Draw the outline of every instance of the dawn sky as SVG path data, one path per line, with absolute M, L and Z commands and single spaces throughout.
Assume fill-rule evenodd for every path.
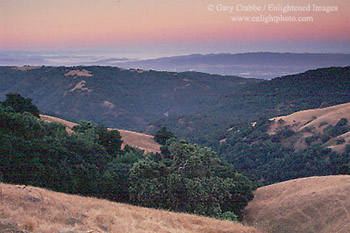
M 350 25 L 350 1 L 346 0 L 216 0 L 37 0 L 0 0 L 0 50 L 84 50 L 115 51 L 119 57 L 137 56 L 142 57 L 155 57 L 195 53 L 274 51 L 281 52 L 335 52 L 350 53 Z M 284 7 L 295 7 L 289 9 Z

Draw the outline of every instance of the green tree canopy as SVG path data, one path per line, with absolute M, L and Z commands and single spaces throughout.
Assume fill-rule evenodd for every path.
M 89 121 L 81 120 L 78 125 L 76 125 L 72 128 L 74 132 L 75 132 L 88 141 L 90 140 L 90 143 L 97 143 L 105 148 L 108 153 L 114 157 L 115 157 L 120 153 L 121 149 L 122 142 L 122 138 L 119 131 L 117 130 L 109 130 L 105 127 L 102 125 L 96 125 Z
M 131 201 L 135 204 L 155 208 L 162 208 L 177 211 L 197 214 L 232 220 L 241 215 L 243 209 L 253 197 L 254 184 L 248 178 L 233 171 L 232 167 L 218 158 L 215 152 L 206 147 L 201 147 L 197 145 L 189 143 L 183 140 L 173 140 L 168 146 L 170 154 L 161 160 L 156 161 L 150 157 L 135 163 L 130 171 L 130 187 L 129 189 Z
M 154 137 L 154 140 L 160 144 L 163 145 L 165 145 L 167 140 L 171 138 L 176 138 L 176 136 L 165 127 L 161 127 L 156 133 Z
M 38 109 L 35 105 L 32 104 L 32 99 L 30 98 L 25 98 L 20 95 L 21 94 L 15 93 L 7 93 L 5 101 L 1 104 L 6 107 L 11 107 L 15 112 L 19 113 L 28 112 L 37 117 L 40 117 L 40 113 Z

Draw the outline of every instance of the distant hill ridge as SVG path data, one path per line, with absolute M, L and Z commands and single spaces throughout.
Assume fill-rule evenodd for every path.
M 36 66 L 40 65 L 55 66 L 77 66 L 82 65 L 89 66 L 93 65 L 140 69 L 177 72 L 194 71 L 214 74 L 227 75 L 237 75 L 248 78 L 271 79 L 275 77 L 304 72 L 311 69 L 330 67 L 350 66 L 350 54 L 334 53 L 288 53 L 266 52 L 230 53 L 196 54 L 163 57 L 152 59 L 131 59 L 106 56 L 106 54 L 96 55 L 87 55 L 81 56 L 75 53 L 70 54 L 67 60 L 67 53 L 61 54 L 57 51 L 50 54 L 39 52 L 32 53 L 27 51 L 5 52 L 0 52 L 0 65 L 32 65 Z M 56 59 L 52 59 L 53 54 Z
M 234 76 L 223 76 L 192 72 L 179 73 L 175 72 L 164 72 L 148 71 L 133 69 L 127 70 L 114 67 L 81 66 L 77 67 L 0 67 L 0 99 L 4 99 L 6 94 L 10 92 L 18 93 L 25 97 L 30 97 L 43 114 L 60 117 L 68 120 L 77 122 L 83 119 L 112 128 L 140 131 L 146 129 L 150 122 L 169 116 L 181 114 L 193 114 L 202 111 L 210 105 L 215 105 L 217 100 L 224 93 L 228 93 L 253 83 L 260 82 L 260 80 L 243 78 Z
M 191 70 L 201 72 L 225 75 L 238 75 L 243 77 L 267 79 L 271 79 L 275 77 L 304 72 L 311 69 L 322 68 L 336 66 L 346 66 L 350 65 L 350 54 L 313 53 L 284 53 L 262 52 L 256 52 L 254 53 L 241 53 L 233 54 L 229 53 L 211 54 L 195 54 L 180 56 L 165 57 L 153 59 L 134 61 L 126 61 L 110 63 L 119 66 L 127 68 L 135 67 L 133 68 L 150 69 L 170 71 L 187 71 Z
M 299 74 L 281 77 L 266 81 L 229 76 L 212 75 L 195 72 L 159 72 L 136 69 L 126 70 L 114 67 L 80 66 L 78 67 L 26 67 L 19 70 L 15 67 L 0 67 L 0 99 L 4 99 L 6 94 L 10 92 L 18 93 L 25 97 L 30 97 L 42 113 L 76 122 L 83 119 L 112 128 L 129 130 L 153 134 L 158 127 L 165 126 L 178 136 L 196 141 L 203 136 L 207 137 L 215 131 L 227 129 L 232 124 L 244 121 L 253 121 L 260 117 L 271 117 L 290 114 L 297 111 L 308 109 L 325 107 L 350 102 L 350 67 L 337 67 L 312 70 Z

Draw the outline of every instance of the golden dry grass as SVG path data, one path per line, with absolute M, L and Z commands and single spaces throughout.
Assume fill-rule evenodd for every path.
M 299 132 L 303 130 L 307 127 L 312 128 L 315 133 L 322 133 L 323 129 L 330 125 L 335 125 L 342 118 L 350 119 L 350 103 L 346 103 L 325 108 L 308 110 L 296 112 L 290 115 L 272 118 L 271 120 L 275 120 L 268 131 L 269 134 L 273 134 L 286 126 L 290 126 L 290 129 L 294 130 L 295 132 Z M 338 152 L 344 152 L 346 144 L 350 143 L 350 138 L 348 134 L 338 136 L 345 139 L 345 143 L 341 145 L 336 145 L 334 143 L 328 147 Z M 313 135 L 306 132 L 302 136 L 293 146 L 298 150 L 303 149 L 307 147 L 304 140 L 307 137 Z M 283 119 L 284 123 L 282 124 L 278 123 L 278 119 Z M 319 125 L 324 122 L 327 122 L 328 124 L 321 126 Z
M 71 90 L 68 91 L 71 92 L 72 92 L 76 90 L 80 90 L 84 91 L 91 92 L 92 90 L 85 87 L 83 86 L 87 83 L 85 82 L 87 81 L 83 80 L 81 81 L 74 86 Z
M 124 130 L 119 130 L 122 137 L 123 142 L 122 147 L 124 148 L 125 145 L 129 145 L 133 147 L 136 147 L 146 152 L 154 152 L 152 153 L 160 152 L 160 144 L 159 144 L 153 140 L 153 136 L 148 135 L 140 133 Z M 46 115 L 40 115 L 40 117 L 43 121 L 50 122 L 56 122 L 65 125 L 68 132 L 72 134 L 72 127 L 76 125 L 76 123 L 70 122 L 59 118 Z M 109 129 L 112 130 L 114 129 Z
M 153 136 L 148 135 L 136 132 L 129 131 L 125 130 L 119 130 L 120 133 L 122 137 L 123 142 L 123 147 L 127 144 L 133 147 L 136 147 L 147 152 L 160 153 L 160 144 L 154 141 Z
M 80 76 L 91 77 L 93 76 L 90 71 L 83 69 L 81 70 L 71 70 L 65 74 L 63 75 L 68 76 Z
M 315 127 L 316 129 L 320 129 L 319 127 L 320 123 L 324 122 L 328 122 L 330 124 L 334 125 L 342 118 L 350 118 L 350 103 L 347 103 L 319 109 L 313 109 L 302 111 L 296 112 L 287 116 L 276 117 L 271 119 L 276 121 L 270 128 L 269 133 L 273 133 L 277 128 L 281 127 L 278 122 L 279 119 L 283 119 L 285 121 L 284 125 L 290 125 L 294 131 L 300 131 L 308 127 Z
M 260 188 L 255 193 L 254 200 L 249 203 L 245 210 L 244 222 L 259 229 L 274 233 L 346 233 L 350 232 L 350 176 L 337 176 L 313 177 L 288 181 Z
M 1 221 L 7 221 L 17 223 L 19 228 L 31 232 L 49 233 L 68 232 L 108 232 L 118 233 L 139 232 L 153 232 L 182 233 L 189 232 L 193 233 L 198 232 L 207 232 L 255 233 L 259 232 L 255 228 L 232 222 L 226 221 L 220 221 L 215 219 L 186 214 L 168 212 L 168 211 L 137 207 L 98 199 L 64 194 L 29 186 L 11 185 L 0 183 L 2 190 L 0 197 L 0 217 Z

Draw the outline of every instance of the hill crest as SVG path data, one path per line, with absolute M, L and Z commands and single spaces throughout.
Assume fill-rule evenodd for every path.
M 350 103 L 342 104 L 324 108 L 311 109 L 297 112 L 286 116 L 275 117 L 270 119 L 274 121 L 271 125 L 267 132 L 271 135 L 287 127 L 287 128 L 292 130 L 300 134 L 296 137 L 294 137 L 292 141 L 287 143 L 292 145 L 297 150 L 305 149 L 308 146 L 306 141 L 308 137 L 310 137 L 322 134 L 325 129 L 331 125 L 335 126 L 341 118 L 350 119 Z M 350 132 L 345 132 L 329 140 L 323 144 L 327 147 L 337 152 L 341 153 L 345 151 L 345 146 L 350 143 Z M 340 138 L 344 139 L 343 143 L 339 144 L 335 141 L 342 139 Z M 314 143 L 322 143 L 322 141 L 316 139 Z
M 350 175 L 340 175 L 338 176 L 312 177 L 287 181 L 263 187 L 256 190 L 254 200 L 249 203 L 245 210 L 244 222 L 252 225 L 259 229 L 273 233 L 295 233 L 316 232 L 320 233 L 339 232 L 350 232 Z

